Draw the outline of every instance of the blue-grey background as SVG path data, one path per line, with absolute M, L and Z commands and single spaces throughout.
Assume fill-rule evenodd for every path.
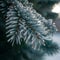
M 60 52 L 51 56 L 46 55 L 45 58 L 45 60 L 60 60 Z M 60 32 L 56 32 L 58 33 L 55 33 L 53 37 L 53 41 L 57 42 L 60 47 Z

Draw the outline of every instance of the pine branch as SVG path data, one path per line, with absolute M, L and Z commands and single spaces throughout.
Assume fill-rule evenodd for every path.
M 16 43 L 20 44 L 19 33 L 20 33 L 19 30 L 20 30 L 19 25 L 19 17 L 15 14 L 17 14 L 16 10 L 14 10 L 12 6 L 10 6 L 9 11 L 7 12 L 7 16 L 6 27 L 7 25 L 6 29 L 9 30 L 5 33 L 9 35 L 6 36 L 11 38 L 7 41 L 11 41 L 12 42 L 12 46 L 16 40 Z M 13 40 L 14 40 L 14 41 L 13 42 Z
M 7 31 L 6 34 L 7 34 L 7 37 L 10 37 L 8 41 L 12 42 L 12 45 L 14 44 L 15 41 L 17 44 L 21 44 L 21 41 L 20 41 L 22 37 L 27 44 L 32 46 L 32 48 L 36 49 L 37 47 L 40 48 L 40 47 L 38 47 L 38 45 L 37 44 L 39 44 L 40 45 L 40 42 L 39 41 L 36 41 L 36 39 L 40 40 L 38 38 L 36 38 L 36 36 L 38 37 L 37 35 L 34 35 L 34 33 L 32 33 L 32 31 L 30 29 L 29 26 L 26 25 L 25 21 L 23 19 L 19 18 L 18 13 L 16 12 L 16 10 L 14 10 L 12 6 L 10 6 L 11 8 L 9 8 L 9 11 L 7 12 L 7 21 L 6 21 L 6 25 L 7 27 L 6 27 Z M 38 43 L 36 44 L 36 42 Z M 36 46 L 37 45 L 37 46 Z
M 29 4 L 24 4 L 16 0 L 11 1 L 13 2 L 13 6 L 10 6 L 14 8 L 13 9 L 7 13 L 6 30 L 7 29 L 8 30 L 7 33 L 8 33 L 7 36 L 9 38 L 8 42 L 9 40 L 12 44 L 12 46 L 15 42 L 16 43 L 21 45 L 21 39 L 22 37 L 24 41 L 27 45 L 35 50 L 39 50 L 40 52 L 41 46 L 41 45 L 46 46 L 45 41 L 46 40 L 52 40 L 52 36 L 55 31 L 56 31 L 56 28 L 55 23 L 54 25 L 51 19 L 47 20 L 34 10 L 32 6 L 28 3 Z
M 58 52 L 60 49 L 58 45 L 56 45 L 58 44 L 52 41 L 45 40 L 45 42 L 46 46 L 41 45 L 41 47 L 44 51 L 46 53 L 49 55 L 53 55 L 55 52 L 55 54 L 58 53 Z

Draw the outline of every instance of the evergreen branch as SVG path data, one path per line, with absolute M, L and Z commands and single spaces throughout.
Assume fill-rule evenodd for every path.
M 15 9 L 11 6 L 10 5 L 9 11 L 7 13 L 7 19 L 6 24 L 7 28 L 6 26 L 7 32 L 6 31 L 7 37 L 10 37 L 8 41 L 12 42 L 12 46 L 13 45 L 15 41 L 17 44 L 21 44 L 20 40 L 21 36 L 20 35 L 20 30 L 19 32 L 20 28 L 19 25 L 20 27 L 19 23 L 20 25 L 19 18 L 17 15 L 17 13 Z
M 45 19 L 46 18 L 41 19 L 41 15 L 36 12 L 35 10 L 30 7 L 26 7 L 22 5 L 24 4 L 18 2 L 18 1 L 15 0 L 15 4 L 17 7 L 17 8 L 19 11 L 22 17 L 27 23 L 28 24 L 30 24 L 33 28 L 35 31 L 36 32 L 40 33 L 38 35 L 40 34 L 41 36 L 46 35 L 54 34 L 51 32 L 52 31 L 56 30 L 54 26 L 54 23 L 53 25 L 51 20 L 49 20 L 49 21 Z M 39 15 L 39 18 L 37 18 L 37 15 Z M 49 28 L 50 27 L 50 29 L 46 29 Z M 45 25 L 46 25 L 46 26 L 45 27 Z M 48 26 L 47 27 L 47 25 L 48 25 Z M 37 29 L 36 30 L 36 28 L 37 28 Z M 53 28 L 53 29 L 52 30 L 52 28 Z M 48 36 L 47 35 L 47 37 L 48 37 Z
M 60 49 L 58 45 L 56 45 L 58 44 L 52 41 L 45 40 L 45 44 L 46 46 L 41 45 L 41 47 L 44 51 L 46 53 L 49 55 L 53 55 L 53 54 L 58 52 Z
M 23 4 L 20 2 L 16 0 L 13 0 L 13 7 L 14 7 L 12 11 L 13 11 L 12 13 L 11 11 L 9 15 L 9 11 L 7 15 L 8 19 L 6 25 L 9 25 L 6 27 L 8 31 L 6 32 L 10 34 L 7 35 L 7 37 L 10 37 L 8 41 L 14 42 L 11 44 L 13 45 L 16 40 L 17 44 L 21 44 L 21 38 L 23 38 L 23 39 L 27 45 L 31 47 L 35 50 L 40 50 L 41 49 L 41 45 L 46 46 L 45 41 L 46 40 L 52 40 L 52 35 L 56 30 L 55 25 L 53 24 L 51 19 L 47 20 L 34 10 L 32 6 L 28 5 L 28 6 Z M 17 13 L 14 12 L 15 10 L 15 8 Z M 20 16 L 20 20 L 19 18 Z
M 35 49 L 39 49 L 40 48 L 40 41 L 39 41 L 39 38 L 37 38 L 38 36 L 37 35 L 34 35 L 34 33 L 30 30 L 30 27 L 26 25 L 25 20 L 22 19 L 22 18 L 19 18 L 18 14 L 15 9 L 14 10 L 12 6 L 10 6 L 9 11 L 7 13 L 6 29 L 7 29 L 7 32 L 6 32 L 7 36 L 9 39 L 8 39 L 8 42 L 11 42 L 13 46 L 14 43 L 16 42 L 17 44 L 21 44 L 21 38 L 23 38 L 26 43 L 33 48 Z M 38 40 L 37 42 L 36 40 Z M 39 47 L 38 47 L 39 44 Z M 37 37 L 36 36 L 37 36 Z

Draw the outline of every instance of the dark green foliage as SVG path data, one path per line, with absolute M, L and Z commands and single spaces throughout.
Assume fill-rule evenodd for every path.
M 56 17 L 58 17 L 58 14 L 57 13 L 47 12 L 48 13 L 44 16 L 48 19 L 50 19 L 51 18 L 55 20 Z
M 59 49 L 58 45 L 55 43 L 56 42 L 46 40 L 45 43 L 47 45 L 43 46 L 42 44 L 41 48 L 45 51 L 45 54 L 46 52 L 49 56 L 50 54 L 53 55 L 53 53 L 57 53 Z
M 39 51 L 34 51 L 33 49 L 28 46 L 22 41 L 22 46 L 21 44 L 20 51 L 22 53 L 20 53 L 22 57 L 21 56 L 21 60 L 23 59 L 28 60 L 40 60 L 41 59 L 42 60 L 44 55 L 44 52 L 43 51 L 37 52 Z

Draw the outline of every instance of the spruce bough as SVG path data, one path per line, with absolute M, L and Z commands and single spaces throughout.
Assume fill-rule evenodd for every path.
M 22 60 L 26 60 L 24 59 L 29 60 L 40 60 L 41 56 L 45 54 L 45 53 L 50 54 L 52 54 L 58 52 L 59 48 L 57 44 L 56 43 L 52 41 L 53 34 L 57 31 L 55 24 L 54 24 L 52 19 L 48 19 L 48 20 L 41 16 L 41 14 L 37 13 L 35 9 L 33 8 L 33 4 L 29 2 L 27 1 L 29 0 L 10 0 L 12 1 L 6 0 L 7 3 L 11 2 L 11 4 L 8 8 L 8 11 L 6 13 L 6 18 L 7 16 L 6 21 L 6 33 L 7 41 L 11 43 L 14 48 L 14 46 L 15 44 L 20 46 L 20 51 L 19 49 L 20 53 L 20 59 Z

